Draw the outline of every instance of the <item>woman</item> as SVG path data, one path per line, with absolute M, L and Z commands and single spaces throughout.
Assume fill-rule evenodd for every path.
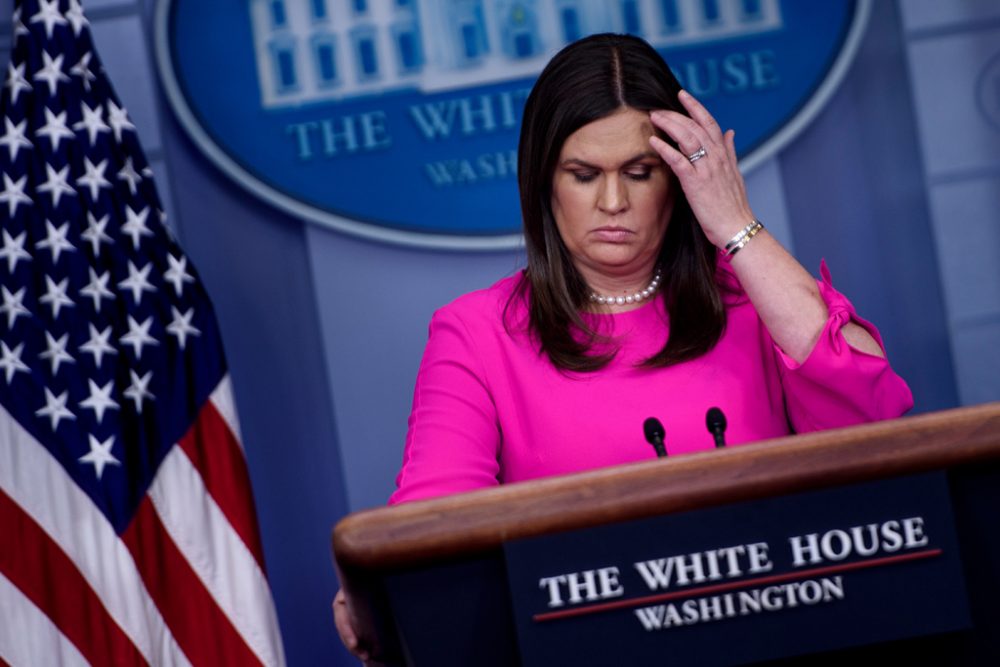
M 732 131 L 723 133 L 709 113 L 681 88 L 658 53 L 641 39 L 601 34 L 574 43 L 555 56 L 539 78 L 526 103 L 519 149 L 519 181 L 528 260 L 526 272 L 459 299 L 435 314 L 417 384 L 403 464 L 392 503 L 653 457 L 642 433 L 643 420 L 653 415 L 665 423 L 669 454 L 709 448 L 714 444 L 703 424 L 707 408 L 718 404 L 729 419 L 728 440 L 732 444 L 898 416 L 913 404 L 908 388 L 889 368 L 875 329 L 857 317 L 850 304 L 825 281 L 818 284 L 754 219 L 737 166 Z
M 435 313 L 417 382 L 402 468 L 391 504 L 653 457 L 641 425 L 651 415 L 666 424 L 668 453 L 676 454 L 713 447 L 704 422 L 707 408 L 719 405 L 727 416 L 729 444 L 900 416 L 913 405 L 909 388 L 889 367 L 877 333 L 831 285 L 827 270 L 819 283 L 755 220 L 738 170 L 732 129 L 724 133 L 704 107 L 684 91 L 656 51 L 637 37 L 598 34 L 565 47 L 544 69 L 526 102 L 519 146 L 519 182 L 528 264 L 526 271 L 459 299 Z M 350 648 L 354 641 L 338 594 L 338 628 Z

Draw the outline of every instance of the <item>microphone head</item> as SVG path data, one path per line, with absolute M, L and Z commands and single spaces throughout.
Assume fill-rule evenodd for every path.
M 712 407 L 707 411 L 706 418 L 706 426 L 711 433 L 722 432 L 726 431 L 727 424 L 725 416 L 719 407 Z
M 650 417 L 645 420 L 643 426 L 644 434 L 647 441 L 651 444 L 655 444 L 662 443 L 665 435 L 665 431 L 661 422 L 656 417 Z

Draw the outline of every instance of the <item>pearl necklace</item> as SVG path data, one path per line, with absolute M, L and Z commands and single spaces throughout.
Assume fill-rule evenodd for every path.
M 624 296 L 603 296 L 592 290 L 589 296 L 590 301 L 602 305 L 622 305 L 639 303 L 647 299 L 657 292 L 659 288 L 662 275 L 660 268 L 657 268 L 655 273 L 649 285 L 644 289 L 636 293 Z

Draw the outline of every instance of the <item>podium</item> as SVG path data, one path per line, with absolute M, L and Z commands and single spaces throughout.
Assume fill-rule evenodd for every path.
M 568 619 L 548 624 L 575 641 L 542 641 L 541 651 L 560 656 L 561 645 L 614 642 L 623 636 L 614 631 L 601 638 L 602 623 L 618 622 L 651 646 L 663 645 L 662 664 L 842 664 L 848 660 L 960 665 L 1000 665 L 1000 442 L 1000 402 L 785 438 L 522 483 L 348 515 L 335 526 L 332 543 L 336 566 L 360 635 L 380 665 L 648 664 L 641 659 L 576 658 L 542 660 L 529 656 L 529 633 L 547 614 L 525 611 L 518 602 L 534 596 L 566 616 L 594 612 L 577 631 Z M 727 546 L 727 520 L 744 536 L 749 519 L 752 529 L 772 529 L 784 537 L 770 542 L 774 562 L 793 545 L 794 567 L 827 574 L 893 563 L 877 572 L 870 567 L 847 597 L 869 595 L 859 611 L 843 616 L 844 600 L 793 609 L 791 588 L 783 609 L 767 613 L 746 610 L 747 570 L 731 578 L 716 565 L 705 571 L 691 569 L 693 554 L 681 557 L 689 575 L 706 581 L 699 594 L 717 608 L 725 601 L 727 612 L 688 626 L 650 632 L 639 625 L 642 604 L 659 613 L 688 594 L 683 590 L 643 590 L 639 600 L 617 575 L 636 577 L 631 561 L 650 557 L 628 553 L 630 534 L 644 541 L 666 521 L 658 547 L 664 555 L 686 540 L 691 527 L 713 526 L 708 547 Z M 945 518 L 929 527 L 910 523 L 904 546 L 902 523 L 882 529 L 881 552 L 866 560 L 850 550 L 846 536 L 868 535 L 861 526 L 836 528 L 840 508 L 859 507 L 873 520 L 904 520 L 895 489 L 925 502 L 924 484 L 943 489 Z M 622 551 L 620 568 L 605 568 L 600 592 L 592 575 L 579 575 L 581 544 Z M 921 574 L 916 561 L 896 565 L 893 559 L 934 561 L 941 552 L 954 560 L 955 580 Z M 550 575 L 568 571 L 576 589 L 563 587 L 567 579 L 515 573 L 515 561 L 531 565 L 535 552 L 546 554 Z M 765 551 L 756 590 L 799 575 L 780 573 Z M 936 536 L 954 531 L 943 549 L 906 551 L 906 547 L 928 544 L 924 530 Z M 671 645 L 696 638 L 705 658 L 689 661 Z M 818 531 L 786 538 L 785 522 Z M 930 631 L 920 626 L 942 606 L 946 608 Z M 802 638 L 812 633 L 819 651 L 803 648 Z M 931 611 L 907 615 L 915 603 Z M 917 601 L 892 606 L 896 595 Z M 577 563 L 558 569 L 560 556 Z M 813 511 L 828 517 L 812 526 Z M 898 581 L 885 590 L 877 588 L 893 577 Z M 513 579 L 528 576 L 527 588 Z M 633 641 L 619 653 L 627 657 Z M 806 507 L 805 518 L 793 513 Z

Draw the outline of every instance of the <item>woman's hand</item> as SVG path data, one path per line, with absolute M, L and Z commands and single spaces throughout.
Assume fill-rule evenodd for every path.
M 650 113 L 651 121 L 677 143 L 679 151 L 655 135 L 649 141 L 677 177 L 695 216 L 710 242 L 721 249 L 754 218 L 746 195 L 745 184 L 737 166 L 733 130 L 722 132 L 718 124 L 708 111 L 685 90 L 677 96 L 691 117 L 674 111 L 660 110 Z M 756 235 L 753 241 L 732 260 L 731 266 L 775 342 L 797 362 L 802 363 L 811 352 L 829 315 L 815 281 L 803 267 L 765 230 Z M 849 322 L 842 329 L 843 336 L 852 347 L 877 356 L 885 356 L 881 347 L 867 331 L 854 322 Z
M 651 145 L 676 175 L 696 217 L 710 242 L 721 248 L 754 218 L 747 198 L 744 181 L 738 169 L 733 130 L 724 133 L 710 113 L 686 91 L 681 91 L 678 98 L 690 114 L 690 118 L 676 111 L 660 110 L 651 112 L 651 121 L 676 142 L 680 150 L 674 148 L 655 135 L 649 139 Z M 703 149 L 704 155 L 690 160 Z
M 361 647 L 355 630 L 351 621 L 350 611 L 348 607 L 346 595 L 343 589 L 339 589 L 332 603 L 335 625 L 342 642 L 349 651 L 365 663 L 369 658 L 368 652 Z

